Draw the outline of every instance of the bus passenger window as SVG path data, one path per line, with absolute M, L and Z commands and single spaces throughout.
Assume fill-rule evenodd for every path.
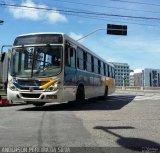
M 100 65 L 101 61 L 99 59 L 98 61 L 98 74 L 101 74 L 101 69 L 100 71 L 101 67 L 101 63 Z
M 108 76 L 108 72 L 109 74 L 108 69 L 108 64 L 105 64 L 105 68 L 107 78 Z
M 98 74 L 98 59 L 94 57 L 94 72 Z
M 85 68 L 85 58 L 84 60 L 85 56 L 84 54 L 86 53 L 82 50 L 82 49 L 78 47 L 77 50 L 77 65 L 79 69 L 84 70 Z
M 86 68 L 86 70 L 90 72 L 92 72 L 92 66 L 91 59 L 91 55 L 87 53 Z
M 70 66 L 74 68 L 76 67 L 76 63 L 75 58 L 76 60 L 75 55 L 75 49 L 74 48 L 70 48 Z
M 75 49 L 72 47 L 70 47 L 66 45 L 65 56 L 65 65 L 71 67 L 75 68 L 76 67 L 76 63 L 75 58 L 76 60 L 75 56 L 76 58 L 75 53 Z
M 91 62 L 92 68 L 92 72 L 94 72 L 94 58 L 95 57 L 91 56 Z
M 105 63 L 103 63 L 104 71 L 104 75 L 106 75 L 106 67 Z

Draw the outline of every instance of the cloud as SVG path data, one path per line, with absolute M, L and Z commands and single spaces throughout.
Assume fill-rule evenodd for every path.
M 53 12 L 48 13 L 47 18 L 48 16 L 48 20 L 52 23 L 61 22 L 66 22 L 67 20 L 67 18 L 63 15 L 58 12 L 58 10 L 55 14 L 55 11 L 51 11 Z
M 77 34 L 73 32 L 70 32 L 69 36 L 74 39 L 77 40 L 83 37 L 83 34 L 79 33 Z M 82 42 L 82 41 L 81 40 L 81 42 Z
M 35 21 L 42 20 L 46 20 L 53 24 L 59 22 L 67 22 L 67 18 L 63 15 L 59 13 L 61 12 L 56 11 L 56 8 L 54 8 L 55 11 L 36 10 L 32 8 L 22 8 L 8 7 L 9 11 L 13 16 L 14 18 L 19 19 L 26 19 Z M 20 5 L 24 6 L 33 7 L 44 8 L 48 8 L 48 6 L 47 5 L 39 4 L 34 3 L 32 0 L 27 0 L 23 1 Z
M 140 69 L 136 69 L 135 68 L 134 73 L 142 73 L 142 69 L 138 68 Z

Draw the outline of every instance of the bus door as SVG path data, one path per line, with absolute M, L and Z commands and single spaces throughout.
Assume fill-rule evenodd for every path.
M 76 85 L 77 79 L 76 72 L 77 74 L 76 65 L 76 50 L 74 46 L 70 43 L 66 43 L 65 46 L 65 50 L 64 52 L 65 58 L 64 75 L 64 84 L 65 90 L 64 92 L 66 93 L 65 96 L 68 102 L 70 100 L 75 100 Z

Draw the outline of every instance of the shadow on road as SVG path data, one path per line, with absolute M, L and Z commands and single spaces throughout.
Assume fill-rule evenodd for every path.
M 123 137 L 123 136 L 112 131 L 115 130 L 119 129 L 124 130 L 131 129 L 135 129 L 134 127 L 126 126 L 109 127 L 99 126 L 95 126 L 97 127 L 93 127 L 95 128 L 93 129 L 102 130 L 112 135 L 113 135 L 118 138 L 117 143 L 118 144 L 122 147 L 128 149 L 136 151 L 141 151 L 141 152 L 150 150 L 149 151 L 149 152 L 154 151 L 154 152 L 158 152 L 160 148 L 160 144 L 157 143 L 149 140 L 138 138 L 127 137 Z
M 107 100 L 101 100 L 97 98 L 95 99 L 91 99 L 84 101 L 86 102 L 80 103 L 73 102 L 69 104 L 68 103 L 62 104 L 48 104 L 42 107 L 32 107 L 20 109 L 19 111 L 82 111 L 89 110 L 87 111 L 94 110 L 118 110 L 120 109 L 132 101 L 135 97 L 134 95 L 122 95 L 118 96 L 109 96 Z

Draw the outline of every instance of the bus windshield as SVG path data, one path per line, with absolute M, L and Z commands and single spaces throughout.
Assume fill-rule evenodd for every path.
M 19 47 L 13 48 L 13 51 L 11 65 L 11 74 L 12 76 L 23 77 L 39 77 L 37 76 L 43 77 L 48 76 L 52 76 L 56 75 L 60 73 L 62 68 L 62 46 L 58 45 L 49 45 L 49 44 L 45 46 L 41 46 Z

